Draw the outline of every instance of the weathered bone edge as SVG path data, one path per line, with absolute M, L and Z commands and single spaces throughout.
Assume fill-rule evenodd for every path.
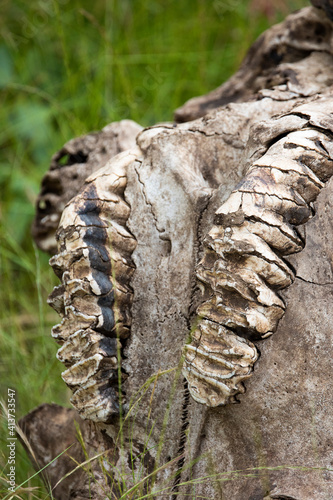
M 203 116 L 212 110 L 231 102 L 245 102 L 255 99 L 263 88 L 266 93 L 274 92 L 275 98 L 284 100 L 294 98 L 296 94 L 303 96 L 315 95 L 321 91 L 318 87 L 325 89 L 332 84 L 332 47 L 331 43 L 333 12 L 332 0 L 312 0 L 313 4 L 325 11 L 309 6 L 290 14 L 282 23 L 273 26 L 259 37 L 250 48 L 238 71 L 222 85 L 205 95 L 192 98 L 175 111 L 175 119 L 178 123 L 196 119 Z
M 104 167 L 87 179 L 82 192 L 67 205 L 63 213 L 57 234 L 59 253 L 50 259 L 50 263 L 63 284 L 54 289 L 49 298 L 49 303 L 62 317 L 62 322 L 53 328 L 52 335 L 61 346 L 56 357 L 68 367 L 62 374 L 63 379 L 73 392 L 71 401 L 82 417 L 96 421 L 109 422 L 119 414 L 120 404 L 124 405 L 126 401 L 125 394 L 119 402 L 119 384 L 127 377 L 120 365 L 121 354 L 124 343 L 130 334 L 132 293 L 129 283 L 134 270 L 131 255 L 136 246 L 136 241 L 125 226 L 131 209 L 123 197 L 127 181 L 126 169 L 137 157 L 141 150 L 137 148 L 115 157 Z
M 305 243 L 295 227 L 306 223 L 314 214 L 312 204 L 333 173 L 333 146 L 331 136 L 333 129 L 333 99 L 324 97 L 297 107 L 291 113 L 258 125 L 253 134 L 259 144 L 265 142 L 274 129 L 286 134 L 283 138 L 277 137 L 262 156 L 255 158 L 247 174 L 216 213 L 215 224 L 204 240 L 204 255 L 196 270 L 197 277 L 203 285 L 204 302 L 197 309 L 198 316 L 203 318 L 195 329 L 191 342 L 183 348 L 185 357 L 183 373 L 188 381 L 191 394 L 196 401 L 215 407 L 235 401 L 235 396 L 246 391 L 242 382 L 250 376 L 258 356 L 256 348 L 250 341 L 266 338 L 274 332 L 285 310 L 285 305 L 276 291 L 289 286 L 295 279 L 293 270 L 284 257 L 302 250 Z

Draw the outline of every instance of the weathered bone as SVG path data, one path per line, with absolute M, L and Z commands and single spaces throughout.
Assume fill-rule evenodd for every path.
M 309 8 L 290 16 L 282 26 L 272 28 L 254 45 L 241 72 L 224 87 L 228 100 L 249 101 L 229 104 L 201 119 L 187 124 L 151 127 L 139 136 L 143 159 L 129 166 L 125 198 L 131 206 L 122 203 L 124 182 L 103 193 L 108 201 L 97 206 L 106 217 L 103 223 L 95 216 L 92 226 L 78 214 L 85 202 L 79 194 L 66 211 L 65 227 L 78 224 L 76 234 L 62 232 L 60 239 L 63 255 L 54 260 L 54 269 L 64 282 L 52 294 L 53 306 L 66 320 L 52 332 L 62 345 L 57 355 L 67 368 L 66 378 L 75 391 L 73 401 L 84 417 L 106 421 L 117 414 L 119 371 L 119 347 L 123 347 L 122 371 L 126 400 L 139 391 L 143 381 L 155 374 L 153 390 L 138 403 L 129 432 L 124 427 L 124 446 L 118 444 L 118 418 L 106 425 L 84 422 L 96 430 L 95 442 L 109 434 L 116 452 L 108 461 L 111 480 L 126 471 L 126 485 L 151 473 L 158 463 L 172 463 L 156 475 L 155 492 L 172 482 L 167 498 L 187 498 L 194 493 L 209 498 L 300 498 L 307 500 L 332 498 L 328 444 L 331 440 L 330 403 L 330 363 L 332 275 L 331 250 L 332 178 L 322 190 L 332 173 L 332 96 L 332 25 L 322 12 Z M 121 310 L 130 313 L 131 328 L 119 339 L 90 327 L 99 313 L 95 298 L 109 291 L 110 275 L 93 267 L 87 251 L 93 255 L 92 242 L 100 242 L 105 220 L 112 221 L 105 250 L 110 253 L 110 238 L 120 247 L 113 251 L 113 276 L 119 281 L 118 296 L 125 298 Z M 236 319 L 243 325 L 253 320 L 254 328 L 240 327 L 235 331 L 203 318 L 196 329 L 185 354 L 192 369 L 187 373 L 194 397 L 204 405 L 194 403 L 183 380 L 173 386 L 172 376 L 159 376 L 159 370 L 174 367 L 187 333 L 187 325 L 198 323 L 194 311 L 200 299 L 192 281 L 195 258 L 202 255 L 202 235 L 208 233 L 217 206 L 224 205 L 215 217 L 214 239 L 207 237 L 197 275 L 209 313 Z M 52 406 L 48 412 L 37 412 L 28 419 L 34 432 L 32 447 L 54 459 L 65 447 L 52 446 L 59 443 L 59 420 Z M 231 402 L 245 390 L 241 382 L 249 377 L 258 354 L 250 340 L 239 335 L 261 337 L 266 327 L 275 324 L 287 305 L 277 335 L 260 344 L 262 355 L 241 406 L 213 408 L 223 395 Z M 102 486 L 102 491 L 94 492 L 89 475 L 84 473 L 70 494 L 67 487 L 73 476 L 60 483 L 59 499 L 105 497 L 105 484 L 97 467 L 94 471 L 94 486 Z M 131 266 L 130 251 L 121 248 L 128 227 L 138 243 L 132 257 L 138 265 L 132 279 L 134 297 L 131 312 L 126 269 Z M 59 459 L 49 468 L 52 486 L 73 467 L 63 468 Z M 164 425 L 169 393 L 173 395 L 171 419 Z M 247 171 L 247 183 L 228 196 Z M 107 175 L 92 180 L 102 190 Z M 159 455 L 157 451 L 161 434 L 167 444 Z M 324 90 L 329 98 L 308 98 Z M 280 291 L 293 281 L 293 269 L 298 272 L 293 286 Z M 122 493 L 110 489 L 106 493 L 117 498 Z M 296 465 L 296 470 L 280 468 L 285 464 Z M 208 111 L 203 98 L 199 112 Z M 310 217 L 306 228 L 296 225 Z M 312 218 L 314 200 L 319 212 Z M 315 4 L 329 5 L 331 1 L 319 0 Z M 261 121 L 249 134 L 250 124 Z M 153 421 L 147 440 L 147 425 Z M 108 371 L 108 387 L 103 378 Z M 85 445 L 90 438 L 84 433 Z

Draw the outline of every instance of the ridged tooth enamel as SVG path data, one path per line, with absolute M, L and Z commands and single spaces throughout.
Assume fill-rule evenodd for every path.
M 62 280 L 61 290 L 64 297 L 60 303 L 57 290 L 50 296 L 50 301 L 63 318 L 61 323 L 54 328 L 52 335 L 62 345 L 58 352 L 58 359 L 65 363 L 67 368 L 61 376 L 73 391 L 72 402 L 82 417 L 107 422 L 119 413 L 118 391 L 119 387 L 118 374 L 118 360 L 121 347 L 120 339 L 128 338 L 131 322 L 130 310 L 133 296 L 129 283 L 135 269 L 131 259 L 131 255 L 136 246 L 136 241 L 124 226 L 131 210 L 123 198 L 127 180 L 126 173 L 128 167 L 137 157 L 139 150 L 120 154 L 99 171 L 87 179 L 82 192 L 71 201 L 64 210 L 58 231 L 59 254 L 53 257 L 50 262 Z
M 190 393 L 196 401 L 209 406 L 220 406 L 234 401 L 237 394 L 244 392 L 243 381 L 251 375 L 254 364 L 258 357 L 255 346 L 249 341 L 235 334 L 243 331 L 246 338 L 263 339 L 272 335 L 285 311 L 285 305 L 275 291 L 288 286 L 294 281 L 294 273 L 283 257 L 299 251 L 305 246 L 293 226 L 305 223 L 312 215 L 311 203 L 315 200 L 326 181 L 333 173 L 333 163 L 325 148 L 319 146 L 329 140 L 323 131 L 310 128 L 311 114 L 316 108 L 311 103 L 308 110 L 308 127 L 277 140 L 262 157 L 254 162 L 247 174 L 227 200 L 216 212 L 216 222 L 204 240 L 204 254 L 197 267 L 197 277 L 203 290 L 203 295 L 209 298 L 197 308 L 198 315 L 202 318 L 192 335 L 192 341 L 183 349 L 184 361 L 183 373 L 189 384 Z M 237 356 L 235 356 L 231 345 L 237 346 Z

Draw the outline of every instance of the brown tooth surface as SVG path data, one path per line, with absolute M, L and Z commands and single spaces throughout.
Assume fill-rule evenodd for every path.
M 243 381 L 250 376 L 255 362 L 258 358 L 257 350 L 251 342 L 238 336 L 223 326 L 207 320 L 203 320 L 193 334 L 192 342 L 184 348 L 184 358 L 183 374 L 187 378 L 192 396 L 196 401 L 213 407 L 227 404 L 235 401 L 235 395 L 244 392 Z

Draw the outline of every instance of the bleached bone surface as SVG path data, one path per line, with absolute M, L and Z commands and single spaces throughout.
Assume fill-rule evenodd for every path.
M 283 257 L 302 250 L 304 243 L 296 228 L 308 221 L 313 215 L 312 205 L 326 181 L 333 173 L 333 150 L 328 129 L 333 129 L 333 98 L 323 98 L 295 108 L 290 115 L 302 116 L 305 122 L 302 129 L 290 133 L 272 144 L 263 156 L 255 161 L 229 198 L 216 212 L 215 224 L 204 240 L 205 253 L 197 268 L 197 277 L 204 285 L 204 303 L 197 308 L 198 315 L 204 319 L 194 332 L 191 343 L 184 348 L 185 358 L 183 372 L 188 381 L 191 394 L 195 400 L 210 406 L 224 405 L 235 400 L 235 394 L 244 392 L 242 381 L 249 377 L 257 357 L 254 344 L 242 345 L 235 358 L 229 356 L 228 351 L 221 348 L 217 357 L 209 347 L 212 336 L 223 345 L 228 343 L 232 332 L 250 339 L 266 338 L 273 334 L 286 309 L 277 291 L 290 285 L 295 279 L 293 269 Z M 216 324 L 222 325 L 216 337 Z M 249 357 L 249 346 L 253 351 Z M 280 118 L 285 121 L 289 115 Z

